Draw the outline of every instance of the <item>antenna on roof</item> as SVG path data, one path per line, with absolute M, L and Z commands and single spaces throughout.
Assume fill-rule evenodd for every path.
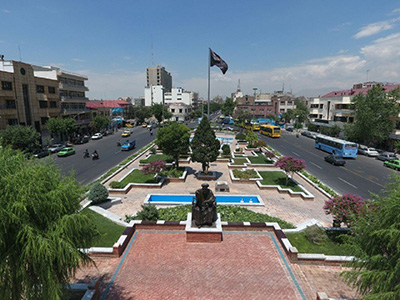
M 18 48 L 20 61 L 22 61 L 21 54 L 20 45 L 18 45 Z
M 237 90 L 240 91 L 240 79 L 238 79 L 238 81 Z

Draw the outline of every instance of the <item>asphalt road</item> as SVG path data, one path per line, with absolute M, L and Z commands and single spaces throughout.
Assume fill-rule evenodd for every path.
M 343 167 L 334 166 L 324 161 L 324 157 L 328 155 L 326 152 L 316 149 L 314 140 L 300 135 L 298 139 L 293 133 L 282 131 L 282 138 L 274 139 L 261 135 L 261 139 L 265 140 L 269 145 L 284 155 L 304 159 L 306 163 L 306 170 L 336 191 L 341 194 L 348 193 L 360 195 L 364 198 L 370 198 L 370 192 L 378 194 L 382 194 L 382 190 L 390 180 L 389 178 L 395 171 L 383 166 L 383 162 L 371 157 L 367 157 L 359 154 L 356 159 L 346 159 L 346 165 Z
M 99 140 L 90 140 L 87 144 L 73 146 L 77 154 L 66 157 L 57 157 L 54 153 L 52 156 L 56 164 L 60 167 L 63 174 L 70 174 L 70 172 L 74 170 L 76 179 L 83 184 L 87 184 L 95 180 L 101 176 L 106 172 L 155 139 L 157 129 L 153 130 L 153 134 L 152 137 L 146 128 L 137 127 L 131 128 L 133 132 L 129 138 L 122 138 L 121 135 L 124 129 L 120 129 L 112 135 L 106 136 Z M 127 139 L 132 140 L 132 139 L 136 140 L 136 148 L 129 151 L 122 151 L 117 145 L 118 140 L 123 141 Z M 95 150 L 98 152 L 100 159 L 96 160 L 89 158 L 84 159 L 82 155 L 87 148 L 90 154 Z

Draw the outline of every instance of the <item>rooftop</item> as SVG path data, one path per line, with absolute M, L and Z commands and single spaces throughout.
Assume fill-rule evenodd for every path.
M 89 108 L 95 109 L 98 108 L 114 108 L 121 107 L 125 105 L 129 105 L 130 103 L 127 102 L 122 100 L 90 100 L 90 101 L 86 103 L 86 107 Z
M 366 95 L 367 93 L 372 87 L 365 87 L 367 88 L 352 89 L 336 91 L 333 91 L 327 94 L 322 96 L 321 98 L 335 97 L 348 96 L 354 96 L 360 94 Z M 385 85 L 381 87 L 387 92 L 389 92 L 397 88 L 400 88 L 400 87 L 399 83 L 398 85 Z

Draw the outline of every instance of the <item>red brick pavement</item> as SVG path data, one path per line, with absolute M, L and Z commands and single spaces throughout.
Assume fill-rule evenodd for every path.
M 109 292 L 107 299 L 275 299 L 302 299 L 273 241 L 271 236 L 262 234 L 239 234 L 225 233 L 223 242 L 218 244 L 208 243 L 186 243 L 184 232 L 143 232 L 139 231 Z

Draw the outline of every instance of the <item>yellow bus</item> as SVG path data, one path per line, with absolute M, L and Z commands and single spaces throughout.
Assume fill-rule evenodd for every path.
M 260 131 L 261 134 L 272 137 L 277 138 L 279 138 L 281 135 L 281 129 L 279 126 L 269 125 L 262 125 Z
M 258 123 L 253 123 L 252 126 L 252 130 L 255 131 L 259 131 L 260 129 L 260 124 Z
M 252 130 L 252 124 L 250 123 L 245 123 L 244 126 L 245 129 L 248 130 Z

